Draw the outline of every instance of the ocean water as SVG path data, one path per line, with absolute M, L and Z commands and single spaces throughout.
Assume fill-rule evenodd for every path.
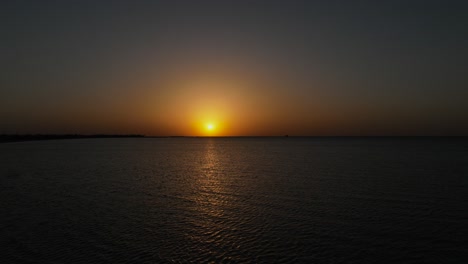
M 0 263 L 297 263 L 468 263 L 468 140 L 441 138 L 290 138 L 149 138 L 57 140 L 0 144 Z

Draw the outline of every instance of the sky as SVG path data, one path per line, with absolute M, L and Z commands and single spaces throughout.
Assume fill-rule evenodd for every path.
M 241 1 L 176 1 L 7 1 L 0 2 L 0 133 L 74 133 L 141 134 L 157 136 L 279 136 L 287 134 L 301 136 L 468 135 L 468 1 Z

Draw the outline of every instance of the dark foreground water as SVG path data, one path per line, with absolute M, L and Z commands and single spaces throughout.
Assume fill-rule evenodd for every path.
M 207 138 L 170 138 L 166 139 L 96 139 L 43 141 L 0 144 L 0 263 L 127 263 L 204 262 L 293 263 L 297 262 L 320 263 L 468 263 L 468 141 L 464 139 L 278 138 L 211 139 Z

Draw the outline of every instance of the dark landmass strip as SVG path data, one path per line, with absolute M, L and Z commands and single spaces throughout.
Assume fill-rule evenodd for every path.
M 7 142 L 33 141 L 36 140 L 46 140 L 69 139 L 75 139 L 98 138 L 139 138 L 146 137 L 143 135 L 135 134 L 123 135 L 119 135 L 97 134 L 90 135 L 74 134 L 21 134 L 23 135 L 15 134 L 4 134 L 0 136 L 0 143 Z
M 70 139 L 80 139 L 103 138 L 177 138 L 185 138 L 189 139 L 194 138 L 216 138 L 221 139 L 225 138 L 236 139 L 248 139 L 269 138 L 292 139 L 310 138 L 333 139 L 335 140 L 340 139 L 365 139 L 370 140 L 374 139 L 383 140 L 381 139 L 393 140 L 397 139 L 404 140 L 450 140 L 454 139 L 458 140 L 462 139 L 468 141 L 468 137 L 464 136 L 213 136 L 149 136 L 138 134 L 92 134 L 88 135 L 80 134 L 0 134 L 0 143 L 15 142 L 28 141 L 47 140 Z

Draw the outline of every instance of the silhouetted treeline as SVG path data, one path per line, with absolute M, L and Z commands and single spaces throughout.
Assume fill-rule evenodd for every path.
M 90 135 L 74 134 L 4 134 L 0 136 L 0 142 L 11 142 L 20 141 L 43 140 L 67 139 L 98 138 L 126 138 L 145 137 L 144 135 L 134 134 L 121 135 L 97 134 Z

